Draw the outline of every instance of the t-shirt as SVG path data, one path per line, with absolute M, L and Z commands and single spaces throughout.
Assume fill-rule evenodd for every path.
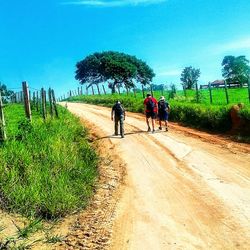
M 125 111 L 121 104 L 116 104 L 112 107 L 112 112 L 113 110 L 115 112 L 115 116 L 119 116 L 124 115 Z
M 149 97 L 145 99 L 144 102 L 144 106 L 145 104 L 147 108 L 147 102 L 151 99 L 155 105 L 154 104 L 154 108 L 153 111 L 156 112 L 157 112 L 157 105 L 158 103 L 156 99 L 152 97 Z M 146 109 L 146 112 L 150 112 L 150 110 Z
M 167 102 L 163 100 L 162 100 L 158 102 L 158 111 L 159 113 L 163 113 L 167 112 L 167 110 L 165 110 L 170 108 L 168 102 Z

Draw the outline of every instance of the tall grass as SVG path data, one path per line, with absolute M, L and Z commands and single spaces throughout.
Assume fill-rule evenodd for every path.
M 33 120 L 30 124 L 24 117 L 23 105 L 10 105 L 5 108 L 6 117 L 8 140 L 0 146 L 0 195 L 5 198 L 1 200 L 1 206 L 14 212 L 20 213 L 27 216 L 35 216 L 49 219 L 60 217 L 85 206 L 93 191 L 93 186 L 98 174 L 97 171 L 97 156 L 86 140 L 87 133 L 78 120 L 65 109 L 60 108 L 60 119 L 54 119 L 49 118 L 44 122 L 40 115 L 33 112 Z

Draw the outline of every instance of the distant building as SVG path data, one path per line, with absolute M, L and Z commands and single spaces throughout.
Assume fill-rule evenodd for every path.
M 212 88 L 225 88 L 225 80 L 216 80 L 214 81 L 207 84 L 208 85 L 200 85 L 200 89 L 207 89 L 209 88 L 209 84 L 210 84 L 211 89 Z M 235 83 L 228 83 L 227 86 L 229 88 L 237 88 L 241 87 L 241 85 L 237 82 L 233 82 Z M 243 83 L 242 87 L 247 87 L 248 85 L 246 82 L 244 85 Z
M 225 81 L 223 80 L 216 80 L 212 82 L 211 81 L 210 86 L 213 88 L 218 88 L 223 87 L 221 88 L 225 87 Z

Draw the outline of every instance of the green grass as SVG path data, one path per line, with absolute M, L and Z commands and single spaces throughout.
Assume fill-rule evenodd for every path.
M 59 235 L 49 235 L 51 236 L 47 236 L 46 241 L 46 243 L 54 244 L 60 242 L 62 242 L 64 238 L 63 236 Z
M 249 105 L 250 102 L 247 88 L 228 88 L 229 104 L 245 103 L 245 104 Z M 227 105 L 225 90 L 221 88 L 215 88 L 213 89 L 212 90 L 212 104 L 215 105 Z M 194 90 L 186 90 L 186 98 L 183 90 L 177 90 L 177 95 L 175 99 L 179 101 L 192 103 L 196 102 L 196 91 Z M 203 104 L 210 105 L 210 99 L 209 90 L 207 89 L 201 89 L 203 90 L 199 90 L 200 99 L 200 103 Z M 163 94 L 167 99 L 170 99 L 170 90 L 165 90 L 164 89 Z M 157 99 L 162 95 L 162 91 L 158 90 L 159 91 L 154 91 L 154 95 Z M 140 99 L 142 99 L 143 98 L 142 91 L 137 91 L 136 93 L 136 97 Z M 121 96 L 127 96 L 126 92 L 125 90 L 121 90 Z M 130 90 L 129 95 L 130 97 L 134 97 L 134 93 Z M 112 94 L 107 94 L 108 97 Z M 145 91 L 145 95 L 147 93 L 146 89 Z M 93 91 L 89 91 L 90 94 Z M 97 93 L 97 91 L 94 92 Z
M 31 124 L 24 117 L 23 105 L 8 105 L 5 109 L 8 140 L 4 144 L 0 145 L 0 196 L 4 197 L 1 203 L 2 208 L 28 216 L 34 216 L 49 219 L 58 218 L 85 206 L 93 191 L 93 186 L 98 174 L 97 167 L 98 157 L 88 143 L 86 138 L 87 134 L 77 118 L 64 109 L 59 107 L 60 119 L 53 119 L 49 118 L 44 122 L 39 113 L 33 112 L 33 119 Z
M 246 104 L 249 104 L 248 93 L 248 89 L 246 88 L 239 88 L 235 89 L 231 88 L 232 89 L 228 89 L 229 104 L 236 104 L 242 102 Z M 226 93 L 224 89 L 212 89 L 211 93 L 212 95 L 212 104 L 215 105 L 227 105 L 226 94 Z M 204 90 L 199 90 L 200 99 L 200 103 L 210 105 L 210 95 L 208 90 L 206 89 L 202 89 Z M 194 102 L 196 99 L 196 94 L 195 90 L 188 90 L 187 89 L 186 94 L 185 102 Z M 182 91 L 177 91 L 177 95 L 183 97 L 184 97 L 184 92 Z
M 234 100 L 236 101 L 229 104 L 224 103 L 222 90 L 213 90 L 213 95 L 218 97 L 221 101 L 221 105 L 209 105 L 209 92 L 200 92 L 201 103 L 196 103 L 195 95 L 195 91 L 191 90 L 186 93 L 187 97 L 184 96 L 183 91 L 178 91 L 175 97 L 169 100 L 170 93 L 166 92 L 162 93 L 167 97 L 171 106 L 170 120 L 180 122 L 184 124 L 198 128 L 207 129 L 211 131 L 218 131 L 223 132 L 228 131 L 231 127 L 230 109 L 232 105 L 237 104 L 243 97 L 247 96 L 247 89 L 229 89 L 229 100 Z M 116 94 L 79 96 L 69 98 L 68 101 L 81 102 L 105 106 L 110 107 L 114 104 L 116 100 L 120 100 L 128 111 L 135 112 L 143 112 L 144 109 L 143 104 L 143 97 L 141 91 L 135 95 L 131 93 L 128 94 L 124 93 L 120 95 Z M 240 113 L 243 119 L 250 120 L 250 106 L 247 100 L 245 103 L 245 107 Z M 158 98 L 162 95 L 161 91 L 154 91 L 154 97 Z M 236 98 L 236 93 L 241 97 Z

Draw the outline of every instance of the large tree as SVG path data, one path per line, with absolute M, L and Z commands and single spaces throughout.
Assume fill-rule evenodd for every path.
M 229 84 L 232 83 L 239 83 L 241 86 L 248 81 L 249 75 L 250 73 L 249 60 L 247 60 L 245 56 L 239 56 L 237 57 L 233 56 L 229 55 L 231 56 L 225 56 L 222 62 L 222 67 L 223 65 L 222 71 L 222 75 Z
M 84 59 L 76 64 L 77 68 L 75 78 L 80 81 L 81 84 L 87 84 L 88 87 L 94 84 L 100 84 L 98 83 L 109 81 L 109 87 L 112 88 L 112 92 L 115 92 L 115 87 L 120 86 L 124 86 L 128 88 L 135 86 L 135 83 L 140 83 L 144 85 L 149 84 L 152 80 L 155 75 L 152 69 L 143 61 L 138 59 L 134 56 L 132 56 L 122 53 L 110 51 L 106 51 L 108 52 L 96 53 L 88 56 Z
M 200 76 L 200 69 L 196 69 L 190 66 L 184 68 L 181 74 L 181 78 L 180 79 L 182 83 L 184 89 L 190 89 L 194 88 L 198 81 L 198 79 Z

